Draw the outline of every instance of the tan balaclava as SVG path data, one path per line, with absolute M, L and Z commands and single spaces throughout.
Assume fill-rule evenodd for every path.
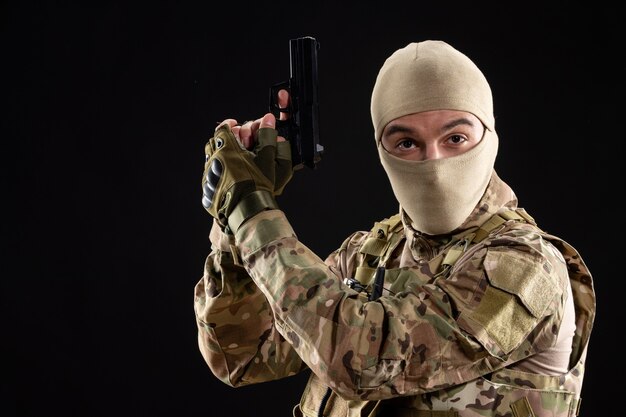
M 498 138 L 495 132 L 491 89 L 484 75 L 468 57 L 444 42 L 430 40 L 411 44 L 394 52 L 385 62 L 378 74 L 371 98 L 371 113 L 379 155 L 401 209 L 409 216 L 415 229 L 427 234 L 434 235 L 448 233 L 459 227 L 470 214 L 484 193 L 492 174 L 498 147 Z M 419 161 L 409 161 L 391 155 L 381 144 L 381 138 L 384 127 L 391 121 L 402 116 L 430 110 L 454 110 L 472 113 L 481 120 L 486 129 L 482 140 L 470 150 L 460 155 L 442 159 Z

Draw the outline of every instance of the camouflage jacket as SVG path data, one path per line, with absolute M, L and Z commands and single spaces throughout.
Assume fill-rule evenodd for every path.
M 577 416 L 587 347 L 595 313 L 595 298 L 591 275 L 576 250 L 561 239 L 543 232 L 531 221 L 506 220 L 488 229 L 478 242 L 469 245 L 463 240 L 476 234 L 494 214 L 517 209 L 517 200 L 512 190 L 494 173 L 485 195 L 463 225 L 449 236 L 422 236 L 402 220 L 395 236 L 401 236 L 383 258 L 386 270 L 383 295 L 373 301 L 343 280 L 358 277 L 365 290 L 373 288 L 371 280 L 363 283 L 363 277 L 371 277 L 373 251 L 363 250 L 394 230 L 355 231 L 324 261 L 299 241 L 281 210 L 264 211 L 242 225 L 235 237 L 223 234 L 215 225 L 211 233 L 212 250 L 206 260 L 203 276 L 196 286 L 194 302 L 200 351 L 214 374 L 227 385 L 240 386 L 287 377 L 310 367 L 311 376 L 300 403 L 294 408 L 294 416 L 317 416 L 321 406 L 325 416 L 459 416 L 466 417 Z M 514 365 L 554 345 L 563 312 L 568 285 L 572 290 L 576 315 L 576 330 L 568 372 L 555 377 L 518 371 Z M 461 245 L 463 249 L 451 267 L 442 266 L 447 254 Z M 389 223 L 379 222 L 375 225 L 388 229 Z

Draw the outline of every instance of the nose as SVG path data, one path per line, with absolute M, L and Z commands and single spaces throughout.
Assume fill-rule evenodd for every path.
M 441 159 L 443 156 L 441 151 L 437 145 L 435 144 L 431 144 L 433 145 L 424 145 L 423 151 L 422 154 L 422 160 L 430 160 Z

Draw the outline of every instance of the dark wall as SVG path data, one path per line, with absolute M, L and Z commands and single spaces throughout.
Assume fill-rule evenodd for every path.
M 412 41 L 444 39 L 474 59 L 492 85 L 500 150 L 496 169 L 516 191 L 521 203 L 547 231 L 560 235 L 579 249 L 595 277 L 599 312 L 589 353 L 581 416 L 595 416 L 596 403 L 619 394 L 603 375 L 616 373 L 617 344 L 612 341 L 614 314 L 609 305 L 619 305 L 615 280 L 620 254 L 607 243 L 620 235 L 611 231 L 621 224 L 616 177 L 625 146 L 621 118 L 624 66 L 620 59 L 618 10 L 580 5 L 528 6 L 526 1 L 507 6 L 413 2 L 314 2 L 298 3 L 282 1 L 253 6 L 231 1 L 213 8 L 202 3 L 72 5 L 68 2 L 9 2 L 2 5 L 2 99 L 3 218 L 2 227 L 2 416 L 289 416 L 304 386 L 306 375 L 234 390 L 215 379 L 197 349 L 192 293 L 209 249 L 210 218 L 200 204 L 205 141 L 223 118 L 254 119 L 267 111 L 269 85 L 288 79 L 288 39 L 310 34 L 320 41 L 320 88 L 322 141 L 326 151 L 318 169 L 298 171 L 279 202 L 302 241 L 323 258 L 350 233 L 394 212 L 398 208 L 376 155 L 369 112 L 369 97 L 377 71 L 388 54 Z

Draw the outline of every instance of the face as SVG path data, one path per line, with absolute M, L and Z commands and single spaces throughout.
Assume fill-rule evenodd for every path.
M 387 124 L 383 131 L 380 144 L 391 154 L 402 159 L 420 161 L 445 158 L 462 154 L 477 145 L 483 137 L 484 127 L 479 119 L 471 113 L 461 111 L 445 110 L 436 110 L 406 115 L 393 120 Z

